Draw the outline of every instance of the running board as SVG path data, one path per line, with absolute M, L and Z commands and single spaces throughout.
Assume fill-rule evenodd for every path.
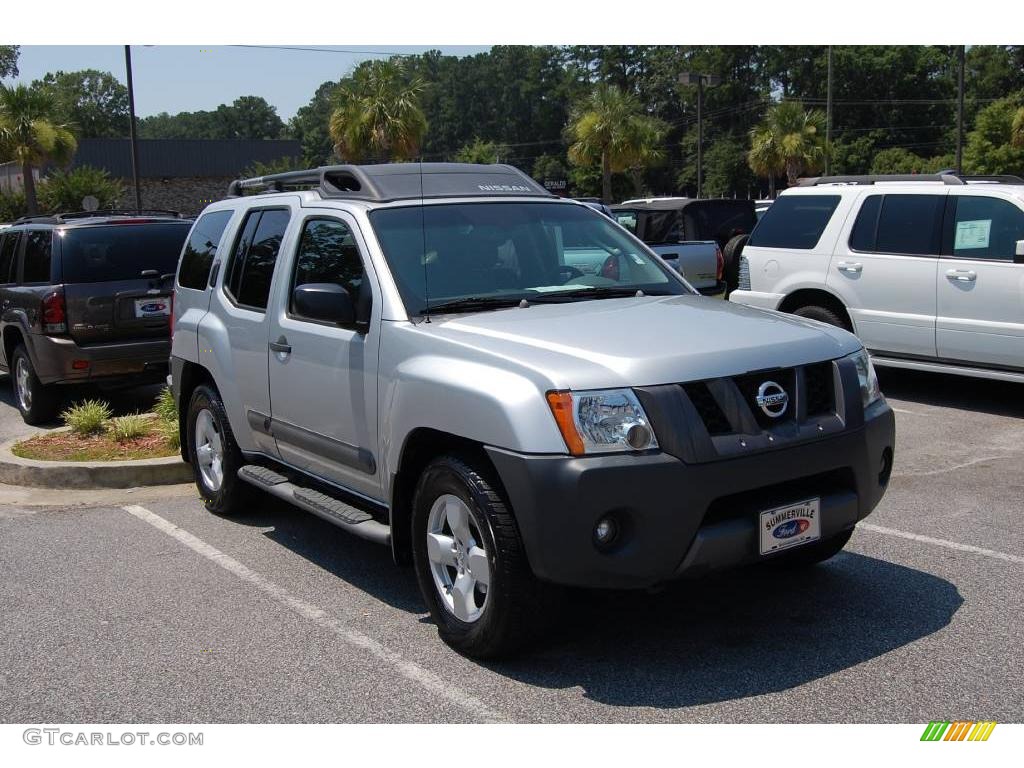
M 375 520 L 370 513 L 337 498 L 313 489 L 294 484 L 285 476 L 271 469 L 258 465 L 245 465 L 238 470 L 238 478 L 274 496 L 303 509 L 359 537 L 384 545 L 390 545 L 390 527 Z
M 943 373 L 1019 383 L 1024 383 L 1024 372 L 1020 372 L 974 367 L 969 365 L 961 365 L 913 359 L 887 357 L 883 354 L 872 354 L 871 359 L 874 365 L 881 367 L 888 367 L 939 373 Z

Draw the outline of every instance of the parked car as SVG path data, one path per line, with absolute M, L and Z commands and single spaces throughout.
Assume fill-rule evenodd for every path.
M 837 554 L 885 492 L 894 456 L 894 422 L 860 342 L 843 330 L 703 298 L 638 239 L 587 206 L 554 197 L 513 167 L 496 165 L 401 164 L 330 167 L 232 182 L 229 198 L 208 206 L 193 226 L 178 269 L 171 365 L 183 450 L 207 509 L 224 516 L 248 511 L 250 489 L 260 489 L 364 538 L 391 547 L 395 561 L 414 565 L 423 597 L 443 639 L 467 655 L 487 658 L 509 652 L 541 627 L 551 585 L 641 589 L 714 570 L 755 563 L 809 565 Z M 615 276 L 572 274 L 564 262 L 568 243 L 624 257 Z
M 783 193 L 760 222 L 742 252 L 740 289 L 732 293 L 730 301 L 810 317 L 857 333 L 877 365 L 937 371 L 1024 382 L 1024 180 L 1016 177 L 976 177 L 943 174 L 933 175 L 810 178 Z
M 171 278 L 191 221 L 169 212 L 96 212 L 24 218 L 0 233 L 0 331 L 3 343 L 0 370 L 11 374 L 17 405 L 26 423 L 39 424 L 54 420 L 62 384 L 146 382 L 165 379 L 168 370 Z
M 674 267 L 705 295 L 724 296 L 729 287 L 734 287 L 738 279 L 736 264 L 732 257 L 735 242 L 751 231 L 756 223 L 753 201 L 747 200 L 666 198 L 653 198 L 644 200 L 631 200 L 612 207 L 613 215 L 618 222 L 639 237 Z
M 771 206 L 774 201 L 770 199 L 766 199 L 762 200 L 755 200 L 755 215 L 758 222 Z

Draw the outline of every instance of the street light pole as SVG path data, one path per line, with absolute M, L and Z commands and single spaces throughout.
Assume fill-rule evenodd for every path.
M 130 143 L 133 181 L 136 212 L 142 209 L 138 164 L 138 147 L 136 129 L 136 119 L 131 58 L 130 45 L 124 45 L 125 55 L 126 75 L 128 95 L 130 124 Z
M 713 86 L 719 85 L 722 81 L 721 77 L 711 74 L 683 72 L 678 75 L 678 83 L 686 85 L 697 85 L 697 91 L 697 198 L 702 198 L 703 176 L 703 91 L 704 85 Z
M 831 137 L 832 119 L 833 77 L 833 65 L 832 46 L 830 45 L 827 50 L 827 87 L 826 110 L 826 140 L 824 170 L 824 174 L 828 177 L 830 170 Z
M 964 131 L 964 99 L 965 77 L 965 45 L 958 46 L 958 90 L 957 123 L 956 163 L 956 170 L 958 174 L 963 172 L 962 163 L 962 158 Z

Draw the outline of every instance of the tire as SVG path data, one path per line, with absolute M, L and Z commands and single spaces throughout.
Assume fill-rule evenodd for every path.
M 223 516 L 236 516 L 249 510 L 253 500 L 252 488 L 238 478 L 237 472 L 245 462 L 235 440 L 219 394 L 215 388 L 206 384 L 202 384 L 194 390 L 189 403 L 186 425 L 186 435 L 189 459 L 192 467 L 196 485 L 208 511 Z
M 10 369 L 16 404 L 26 424 L 37 425 L 51 423 L 56 419 L 59 400 L 58 394 L 53 387 L 44 386 L 38 379 L 25 345 L 18 345 L 12 356 Z
M 802 317 L 823 322 L 843 329 L 852 333 L 852 327 L 840 314 L 829 308 L 817 305 L 807 305 L 793 310 L 792 314 Z
M 849 541 L 855 529 L 851 528 L 830 538 L 813 544 L 799 547 L 787 554 L 781 554 L 770 562 L 773 567 L 785 569 L 797 569 L 811 567 L 830 559 L 839 553 Z
M 733 237 L 727 242 L 723 251 L 723 277 L 726 282 L 728 291 L 734 290 L 738 287 L 739 275 L 739 260 L 743 250 L 749 239 L 749 234 L 741 234 Z
M 546 613 L 547 588 L 536 580 L 529 566 L 511 509 L 496 489 L 497 485 L 475 460 L 447 454 L 430 462 L 419 479 L 413 502 L 413 560 L 421 592 L 441 638 L 456 651 L 475 659 L 491 659 L 513 653 L 534 637 Z M 452 519 L 466 516 L 465 525 L 452 526 Z M 481 570 L 486 577 L 486 587 L 481 590 Z M 428 545 L 428 534 L 436 538 Z

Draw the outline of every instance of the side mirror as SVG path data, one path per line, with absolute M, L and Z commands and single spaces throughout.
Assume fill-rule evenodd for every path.
M 356 320 L 354 303 L 347 290 L 341 285 L 334 283 L 311 283 L 298 286 L 293 291 L 293 309 L 295 313 L 305 318 L 349 327 L 354 325 Z
M 1015 252 L 1014 263 L 1024 263 L 1024 240 L 1017 240 L 1015 247 Z

